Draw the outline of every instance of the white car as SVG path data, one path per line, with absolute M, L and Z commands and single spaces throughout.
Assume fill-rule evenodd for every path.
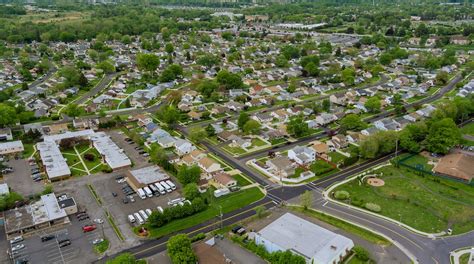
M 93 222 L 99 224 L 103 224 L 104 222 L 104 220 L 100 219 L 94 219 Z
M 20 244 L 16 245 L 12 247 L 12 251 L 17 251 L 22 249 L 26 246 L 23 244 Z
M 22 236 L 17 236 L 10 240 L 10 242 L 12 245 L 16 243 L 20 242 L 24 240 Z
M 96 245 L 103 242 L 104 240 L 105 239 L 99 238 L 92 241 L 93 246 L 94 245 Z
M 123 178 L 117 181 L 117 183 L 120 183 L 118 184 L 126 182 L 127 178 L 125 178 L 127 177 Z

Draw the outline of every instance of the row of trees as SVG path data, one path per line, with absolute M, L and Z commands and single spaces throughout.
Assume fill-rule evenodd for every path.
M 148 225 L 153 228 L 158 228 L 174 220 L 184 218 L 195 214 L 204 210 L 208 207 L 204 200 L 198 197 L 191 201 L 191 204 L 186 203 L 182 206 L 166 207 L 162 213 L 158 211 L 153 211 L 148 220 Z

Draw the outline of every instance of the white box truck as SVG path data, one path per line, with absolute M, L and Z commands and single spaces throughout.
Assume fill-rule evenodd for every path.
M 135 220 L 136 218 L 137 220 L 140 225 L 143 224 L 144 224 L 144 220 L 143 219 L 140 215 L 139 213 L 134 213 Z
M 159 189 L 160 194 L 164 195 L 165 193 L 166 195 L 166 191 L 164 187 L 158 182 L 154 184 L 156 185 L 155 186 Z
M 172 190 L 176 190 L 176 185 L 170 180 L 166 180 L 165 182 L 170 186 Z
M 160 194 L 158 188 L 155 188 L 157 187 L 153 184 L 151 184 L 148 186 L 154 194 L 155 196 L 159 196 Z
M 151 198 L 152 196 L 153 198 L 153 194 L 152 191 L 149 189 L 151 188 L 145 187 L 143 189 L 145 192 L 147 197 Z
M 149 217 L 152 213 L 151 209 L 145 209 L 145 213 L 146 212 Z
M 136 220 L 133 215 L 128 215 L 128 219 L 130 223 L 135 223 L 136 221 Z
M 172 191 L 171 187 L 165 182 L 163 181 L 159 183 L 165 188 L 168 193 L 172 192 Z
M 145 212 L 144 210 L 139 210 L 139 214 L 143 217 L 144 221 L 147 221 L 148 217 L 148 216 Z
M 141 188 L 140 187 L 137 191 L 138 194 L 141 199 L 146 199 L 146 195 L 143 189 Z
M 157 206 L 157 210 L 161 213 L 165 212 L 164 211 L 162 207 L 161 206 Z

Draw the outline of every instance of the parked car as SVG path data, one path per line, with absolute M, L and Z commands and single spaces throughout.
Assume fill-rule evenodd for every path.
M 122 200 L 123 204 L 128 204 L 129 200 L 127 198 L 123 198 Z
M 101 238 L 97 238 L 99 239 L 94 239 L 92 242 L 93 245 L 96 245 L 103 242 L 105 240 Z
M 66 246 L 71 245 L 71 241 L 69 240 L 67 240 L 59 244 L 60 249 L 61 248 Z
M 47 235 L 42 237 L 41 236 L 41 241 L 44 242 L 54 239 L 55 239 L 55 235 Z
M 12 251 L 17 251 L 22 249 L 26 247 L 25 246 L 24 244 L 18 244 L 12 247 Z
M 96 229 L 96 225 L 87 225 L 82 228 L 82 229 L 84 233 L 89 232 L 90 232 Z
M 10 244 L 12 245 L 22 241 L 24 240 L 22 236 L 18 236 L 14 237 L 14 238 L 10 240 Z
M 94 219 L 93 222 L 99 224 L 103 224 L 104 222 L 105 221 L 99 218 L 96 219 Z

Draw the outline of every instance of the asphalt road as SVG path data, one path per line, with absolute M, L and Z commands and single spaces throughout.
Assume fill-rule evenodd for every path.
M 108 84 L 120 73 L 115 72 L 110 74 L 106 74 L 103 79 L 101 79 L 99 83 L 96 85 L 90 90 L 83 95 L 77 100 L 75 102 L 77 105 L 82 104 L 86 102 L 89 98 L 91 98 L 96 95 L 108 86 Z

